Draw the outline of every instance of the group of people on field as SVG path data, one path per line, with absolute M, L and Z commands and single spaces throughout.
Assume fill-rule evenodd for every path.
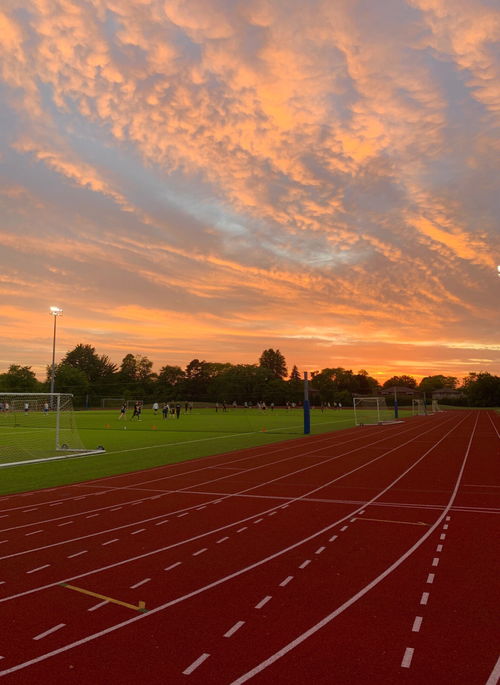
M 179 419 L 181 412 L 181 405 L 178 401 L 176 404 L 163 403 L 161 407 L 161 413 L 164 420 L 168 419 L 169 416 L 175 417 Z M 132 415 L 129 420 L 131 421 L 135 419 L 142 421 L 141 417 L 144 406 L 143 401 L 139 400 L 134 403 Z M 118 419 L 121 420 L 126 418 L 127 406 L 127 401 L 122 403 Z M 153 402 L 152 409 L 155 415 L 158 415 L 160 408 L 159 402 Z M 192 402 L 185 402 L 185 413 L 191 412 L 193 407 Z

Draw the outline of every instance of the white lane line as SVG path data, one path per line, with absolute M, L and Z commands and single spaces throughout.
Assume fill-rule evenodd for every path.
M 165 568 L 163 569 L 166 571 L 168 571 L 180 565 L 181 565 L 182 562 L 178 561 L 180 562 L 176 562 Z
M 57 503 L 53 503 L 49 505 L 50 507 L 59 506 L 63 504 L 63 502 L 55 502 Z
M 119 540 L 120 539 L 116 538 L 105 542 L 101 543 L 102 546 L 105 546 L 113 543 Z
M 420 616 L 416 616 L 412 627 L 412 632 L 419 632 L 423 619 L 424 618 Z
M 241 528 L 236 531 L 238 533 L 242 532 L 248 528 L 249 527 L 245 526 Z
M 426 592 L 423 592 L 420 602 L 421 605 L 427 605 L 430 593 Z
M 244 625 L 245 621 L 238 621 L 237 623 L 224 634 L 224 637 L 228 638 L 232 636 L 236 631 Z
M 83 550 L 78 552 L 67 556 L 68 559 L 77 557 L 78 556 L 82 555 L 88 552 L 88 550 Z
M 196 556 L 201 554 L 207 551 L 208 548 L 203 548 L 199 550 L 193 553 L 192 552 L 192 556 Z
M 29 513 L 35 511 L 39 510 L 37 509 L 39 508 L 30 508 L 32 509 L 23 510 L 22 513 Z
M 56 525 L 59 527 L 65 526 L 71 524 L 75 522 L 72 520 L 70 521 L 69 521 L 58 524 Z
M 252 522 L 255 524 L 257 524 L 263 521 L 263 518 L 260 518 L 254 521 Z
M 361 510 L 359 513 L 359 515 L 363 515 L 365 512 L 365 510 Z
M 189 514 L 189 512 L 185 512 L 183 513 L 178 515 L 177 518 L 180 518 L 185 516 Z
M 263 607 L 267 602 L 271 600 L 272 596 L 269 596 L 269 595 L 265 597 L 254 607 L 257 609 L 259 609 Z
M 349 527 L 346 525 L 344 526 L 340 529 L 342 533 L 344 531 Z
M 350 518 L 350 523 L 352 523 L 356 521 L 356 518 L 352 518 L 351 520 Z
M 105 600 L 87 609 L 88 612 L 91 612 L 109 603 L 107 600 Z
M 293 578 L 293 576 L 287 576 L 280 584 L 279 583 L 280 587 L 285 587 Z
M 26 533 L 25 536 L 29 536 L 37 534 L 43 532 L 43 529 L 38 529 L 40 530 L 33 531 L 29 533 Z
M 443 530 L 447 530 L 449 527 L 449 525 L 448 524 L 444 524 L 443 526 Z
M 414 648 L 407 647 L 404 654 L 403 659 L 401 663 L 401 667 L 405 668 L 409 668 L 410 667 L 414 651 Z
M 315 552 L 315 554 L 319 555 L 320 554 L 326 549 L 323 545 L 322 547 L 319 547 Z
M 162 525 L 169 522 L 168 518 L 167 520 L 164 520 L 156 523 L 155 525 L 157 526 Z
M 272 516 L 276 514 L 277 512 L 275 511 L 271 511 L 273 512 L 270 512 L 266 515 L 271 516 Z
M 2 514 L 4 515 L 0 515 L 0 518 L 4 518 L 9 516 L 9 514 Z
M 337 537 L 339 536 L 336 535 L 332 536 L 330 539 L 329 537 L 329 542 L 333 542 L 336 538 L 337 540 Z
M 142 580 L 133 585 L 130 586 L 130 589 L 135 589 L 140 586 L 150 581 L 152 579 L 150 578 L 146 578 Z
M 131 532 L 131 535 L 135 535 L 139 533 L 143 532 L 147 529 L 143 528 L 141 529 L 139 529 L 135 531 Z
M 500 657 L 499 657 L 492 672 L 489 677 L 485 685 L 497 685 L 500 680 Z
M 222 543 L 224 541 L 228 540 L 229 538 L 230 537 L 226 536 L 224 537 L 223 537 L 216 541 L 216 544 Z
M 45 565 L 38 567 L 26 572 L 28 574 L 30 574 L 38 571 L 49 567 L 51 565 L 49 564 L 45 564 Z
M 304 569 L 305 567 L 311 563 L 311 560 L 305 560 L 299 567 L 300 569 Z
M 85 517 L 87 519 L 95 517 L 97 517 L 101 514 L 92 514 Z
M 211 654 L 205 653 L 204 653 L 187 668 L 182 672 L 185 675 L 189 675 L 205 661 L 210 655 Z
M 33 636 L 33 640 L 39 640 L 65 626 L 67 624 L 61 623 L 46 631 L 34 637 Z
M 3 584 L 7 583 L 5 582 L 7 581 L 0 581 L 0 585 Z
M 427 581 L 425 581 L 429 584 L 432 584 L 434 580 L 435 576 L 435 574 L 431 573 L 429 575 L 428 573 Z
M 2 540 L 1 542 L 0 540 L 0 544 L 4 544 L 8 542 L 8 540 Z
M 200 511 L 206 508 L 206 505 L 204 505 L 202 506 L 197 508 L 196 511 Z
M 438 566 L 439 562 L 439 558 L 435 557 L 437 558 L 433 558 L 432 565 L 433 566 L 435 567 Z
M 122 506 L 118 506 L 118 507 L 111 508 L 110 511 L 112 512 L 122 509 Z
M 442 552 L 443 548 L 443 545 L 442 544 L 438 544 L 436 548 L 436 552 Z
M 445 519 L 446 521 L 450 521 L 451 517 L 449 516 L 448 515 Z
M 161 497 L 163 496 L 161 495 L 158 495 L 151 497 L 150 500 L 155 500 L 160 498 Z
M 441 534 L 440 536 L 440 540 L 445 540 L 446 538 L 446 534 Z

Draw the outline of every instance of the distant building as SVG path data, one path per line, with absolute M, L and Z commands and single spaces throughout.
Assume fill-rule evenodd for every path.
M 385 396 L 394 396 L 395 393 L 398 396 L 412 396 L 420 394 L 418 390 L 404 386 L 389 386 L 391 387 L 381 389 L 381 394 Z
M 432 392 L 432 400 L 455 399 L 461 399 L 465 397 L 464 393 L 460 389 L 446 388 L 441 388 Z

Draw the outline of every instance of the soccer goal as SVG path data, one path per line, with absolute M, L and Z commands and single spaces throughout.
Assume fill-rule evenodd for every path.
M 56 393 L 0 393 L 0 467 L 11 466 L 47 460 L 51 460 L 102 452 L 102 448 L 86 450 L 77 429 L 73 408 L 73 395 Z
M 439 406 L 438 400 L 432 400 L 432 403 L 431 410 L 433 413 L 437 413 L 442 411 L 440 407 Z
M 129 408 L 129 402 L 123 398 L 110 397 L 106 397 L 101 399 L 101 409 L 119 409 L 125 402 Z
M 385 398 L 378 396 L 366 396 L 362 397 L 353 397 L 353 403 L 355 424 L 360 426 L 367 425 L 391 423 L 396 422 L 393 410 L 387 406 Z
M 426 410 L 424 402 L 422 399 L 412 399 L 412 416 L 421 415 L 426 415 Z

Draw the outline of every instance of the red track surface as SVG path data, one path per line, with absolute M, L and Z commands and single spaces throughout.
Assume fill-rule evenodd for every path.
M 183 683 L 204 684 L 275 683 L 493 685 L 500 674 L 498 602 L 498 516 L 500 425 L 498 413 L 449 412 L 384 427 L 366 427 L 252 449 L 66 487 L 0 498 L 0 673 L 7 683 Z M 104 596 L 105 600 L 61 586 L 62 582 Z M 147 613 L 111 601 L 137 606 L 144 600 Z

